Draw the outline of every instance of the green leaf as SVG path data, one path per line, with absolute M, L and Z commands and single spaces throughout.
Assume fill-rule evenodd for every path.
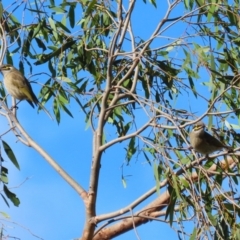
M 217 225 L 217 221 L 216 218 L 212 215 L 213 214 L 208 211 L 207 214 L 210 221 L 213 226 L 216 226 Z
M 197 230 L 195 227 L 194 229 L 189 240 L 193 240 L 197 239 Z
M 69 11 L 69 17 L 70 25 L 73 29 L 75 25 L 75 13 L 74 9 L 75 11 L 75 6 L 73 5 L 71 5 Z
M 103 131 L 102 138 L 102 145 L 104 145 L 107 141 L 106 140 L 106 136 L 104 132 Z
M 193 93 L 197 99 L 197 95 L 196 91 L 193 80 L 191 76 L 189 76 L 188 79 L 189 79 L 189 83 Z
M 18 26 L 20 26 L 21 25 L 16 17 L 12 14 L 9 15 L 9 16 L 13 23 L 14 23 Z
M 94 5 L 96 4 L 97 0 L 94 0 L 90 1 L 90 5 L 89 3 L 87 10 L 86 8 L 85 16 L 89 16 L 89 15 L 92 10 Z
M 189 0 L 184 0 L 184 4 L 186 9 L 190 8 L 189 7 Z
M 68 99 L 66 99 L 64 95 L 58 95 L 57 97 L 59 101 L 60 104 L 61 102 L 61 105 L 64 105 L 69 103 Z
M 20 167 L 16 158 L 12 150 L 8 144 L 4 141 L 2 140 L 4 150 L 8 157 L 12 162 L 15 166 L 16 167 L 20 170 Z
M 85 121 L 86 123 L 85 131 L 86 130 L 91 126 L 91 117 L 90 119 L 88 114 Z
M 8 207 L 10 207 L 8 202 L 4 195 L 0 193 L 5 203 Z
M 177 176 L 174 174 L 172 175 L 173 185 L 173 186 L 176 192 L 177 197 L 180 198 L 180 192 L 178 180 Z
M 166 59 L 170 58 L 169 57 L 169 54 L 168 56 L 169 52 L 167 51 L 160 51 L 156 53 L 160 56 L 162 56 Z
M 57 28 L 56 27 L 55 22 L 52 18 L 48 18 L 49 22 L 50 25 L 53 31 L 52 31 L 56 41 L 59 39 L 58 34 Z
M 56 22 L 56 26 L 61 28 L 65 31 L 69 33 L 71 33 L 71 31 L 61 22 Z
M 71 117 L 73 118 L 73 117 L 72 113 L 68 110 L 69 109 L 65 107 L 67 106 L 61 104 L 61 106 L 66 113 Z
M 124 177 L 122 177 L 122 182 L 125 189 L 127 186 L 127 185 L 126 181 Z
M 52 6 L 50 7 L 55 6 L 55 1 L 54 0 L 50 0 L 50 4 Z
M 8 184 L 8 178 L 6 174 L 5 172 L 4 174 L 3 170 L 1 175 L 0 178 L 3 183 Z
M 19 206 L 20 202 L 20 200 L 15 196 L 17 195 L 13 193 L 7 188 L 8 187 L 4 184 L 3 188 L 4 192 L 6 195 L 11 201 L 15 206 Z
M 183 68 L 189 64 L 190 66 L 191 67 L 192 67 L 191 54 L 190 56 L 189 52 L 184 49 L 183 49 L 185 56 L 183 66 L 182 65 Z
M 214 4 L 210 5 L 210 6 L 208 10 L 207 19 L 208 22 L 210 22 L 215 11 L 216 5 L 217 4 Z
M 32 12 L 34 12 L 39 13 L 46 14 L 46 12 L 38 10 L 27 8 L 26 9 Z
M 53 108 L 56 119 L 59 125 L 60 121 L 60 114 L 58 102 L 56 98 L 55 97 L 53 104 Z
M 71 48 L 73 44 L 75 44 L 76 41 L 69 41 L 65 43 L 55 51 L 51 53 L 47 54 L 42 54 L 38 61 L 34 62 L 35 65 L 39 65 L 44 63 L 61 54 L 69 48 Z
M 135 142 L 135 138 L 134 137 L 132 138 L 131 139 L 128 146 L 127 153 L 127 157 L 128 163 L 130 161 L 133 155 L 134 155 L 136 151 Z
M 214 72 L 216 72 L 216 67 L 215 58 L 213 54 L 211 54 L 211 70 L 213 70 L 212 74 L 214 77 L 212 78 L 215 78 L 215 76 Z
M 13 62 L 12 55 L 11 54 L 7 49 L 6 59 L 8 64 L 14 65 Z
M 147 83 L 148 82 L 144 79 L 141 81 L 142 85 L 143 88 L 145 93 L 145 96 L 148 100 L 149 96 L 149 89 Z
M 39 33 L 42 28 L 42 24 L 43 26 L 42 22 L 41 22 L 37 24 L 35 28 L 34 26 L 34 31 L 33 38 L 35 38 Z
M 53 11 L 54 11 L 58 13 L 67 13 L 67 11 L 59 7 L 48 7 Z
M 0 214 L 6 218 L 8 218 L 9 220 L 10 217 L 7 213 L 3 212 L 0 211 Z
M 171 226 L 172 226 L 174 215 L 175 210 L 174 210 L 177 198 L 176 195 L 176 191 L 172 188 L 173 187 L 169 185 L 168 190 L 170 194 L 170 199 L 169 204 L 166 211 L 165 219 L 167 219 L 168 215 L 169 217 L 169 221 Z
M 79 88 L 77 92 L 79 93 L 83 93 L 86 92 L 86 88 L 89 82 L 88 80 L 84 81 L 83 83 Z
M 225 121 L 225 124 L 226 126 L 229 130 L 234 129 L 235 129 L 239 130 L 240 128 L 240 126 L 238 125 L 229 123 L 226 119 Z
M 145 152 L 144 150 L 143 153 L 149 165 L 151 166 L 151 162 L 146 153 Z
M 160 190 L 159 192 L 160 188 L 160 180 L 159 182 L 160 178 L 158 168 L 158 163 L 157 165 L 155 161 L 154 160 L 153 166 L 154 174 L 156 185 L 156 189 L 158 194 L 160 194 Z
M 47 50 L 46 46 L 45 45 L 41 39 L 36 37 L 33 39 L 36 41 L 39 48 L 42 48 L 43 51 Z
M 181 182 L 184 188 L 189 188 L 189 182 L 184 178 L 179 178 L 179 179 Z
M 149 0 L 150 3 L 154 5 L 155 8 L 157 8 L 156 1 L 154 0 Z
M 189 9 L 192 10 L 195 3 L 195 0 L 190 0 L 189 5 Z
M 232 10 L 230 6 L 227 6 L 228 9 L 226 11 L 228 15 L 228 18 L 231 24 L 233 25 L 237 25 L 238 23 L 238 19 L 237 21 L 236 15 Z M 237 15 L 238 17 L 238 14 Z
M 70 83 L 72 82 L 71 79 L 70 79 L 67 77 L 62 76 L 57 78 L 61 79 L 59 80 Z
M 2 2 L 0 2 L 0 19 L 2 19 L 3 9 Z
M 30 46 L 34 32 L 34 31 L 32 28 L 29 32 L 28 36 L 27 37 L 24 41 L 22 50 L 22 54 L 26 57 L 28 55 L 30 50 Z
M 52 75 L 52 77 L 56 77 L 56 71 L 51 61 L 48 62 L 48 67 Z M 49 80 L 51 80 L 50 78 L 48 81 L 51 82 Z

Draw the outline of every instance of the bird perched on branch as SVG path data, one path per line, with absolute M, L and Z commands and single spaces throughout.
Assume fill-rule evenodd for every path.
M 24 76 L 21 72 L 11 65 L 9 64 L 5 64 L 0 66 L 0 70 L 2 73 L 4 77 L 4 84 L 6 88 L 10 95 L 16 99 L 21 100 L 27 100 L 30 105 L 34 108 L 34 103 L 37 107 L 38 106 L 44 110 L 51 119 L 53 119 L 49 112 L 47 110 L 38 100 L 32 89 L 32 88 L 29 82 Z
M 220 150 L 224 148 L 229 150 L 233 150 L 228 146 L 219 141 L 219 140 L 211 135 L 205 131 L 205 124 L 202 122 L 197 122 L 194 126 L 189 136 L 190 136 L 190 141 L 191 145 L 195 151 L 199 152 L 199 153 L 207 155 L 218 150 Z

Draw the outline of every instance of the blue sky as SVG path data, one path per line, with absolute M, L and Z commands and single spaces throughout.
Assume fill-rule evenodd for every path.
M 12 148 L 18 160 L 21 170 L 15 169 L 10 161 L 3 163 L 9 170 L 9 187 L 20 198 L 21 203 L 19 207 L 12 206 L 9 208 L 3 203 L 0 210 L 7 213 L 12 217 L 7 221 L 2 217 L 1 222 L 4 227 L 6 235 L 17 237 L 26 240 L 38 239 L 51 240 L 71 240 L 80 236 L 84 225 L 85 214 L 83 202 L 76 193 L 41 156 L 32 149 L 27 147 L 16 141 L 16 137 L 11 134 L 7 134 L 3 138 Z M 74 116 L 73 120 L 63 112 L 60 125 L 55 121 L 51 121 L 43 111 L 39 113 L 26 102 L 19 103 L 18 116 L 19 120 L 30 135 L 77 181 L 86 189 L 88 188 L 92 154 L 92 132 L 90 128 L 86 129 L 85 117 L 78 105 L 72 101 L 69 107 Z M 97 207 L 97 214 L 107 213 L 123 208 L 155 185 L 152 167 L 143 159 L 133 160 L 126 167 L 125 154 L 122 144 L 116 144 L 104 154 L 101 166 Z M 158 3 L 159 7 L 155 9 L 152 5 L 137 1 L 136 5 L 137 11 L 133 19 L 133 26 L 136 36 L 143 36 L 147 39 L 155 28 L 159 20 L 163 17 L 165 1 Z M 137 228 L 141 240 L 154 240 L 167 235 L 169 240 L 177 238 L 176 232 L 169 228 L 168 224 L 157 222 L 152 222 Z M 186 108 L 191 105 L 193 111 L 199 115 L 208 107 L 203 105 L 199 107 L 197 99 L 191 97 L 191 103 L 189 100 L 177 102 L 175 106 L 179 108 Z M 135 233 L 132 231 L 117 238 L 123 240 L 137 239 Z M 0 131 L 4 132 L 7 128 L 7 121 L 1 117 Z M 174 32 L 169 31 L 165 33 L 175 36 L 182 33 L 182 29 L 174 27 Z M 34 73 L 42 72 L 47 68 L 43 66 L 34 67 Z M 123 187 L 121 180 L 122 172 L 127 180 L 127 188 Z M 183 14 L 183 9 L 179 8 L 175 13 L 175 17 Z M 45 82 L 44 76 L 40 75 L 36 81 Z M 206 88 L 201 87 L 200 81 L 195 84 L 206 93 Z M 116 132 L 108 132 L 109 138 L 113 137 Z M 29 16 L 25 16 L 25 21 L 33 21 Z M 34 91 L 38 94 L 39 88 L 33 85 Z M 50 110 L 53 106 L 49 103 L 45 106 Z M 152 200 L 157 196 L 156 192 L 147 202 Z M 209 77 L 205 74 L 201 76 L 208 81 Z M 163 38 L 161 43 L 165 44 L 168 40 Z M 14 56 L 18 67 L 19 58 Z M 21 12 L 17 11 L 15 15 L 21 16 Z M 153 44 L 159 47 L 159 42 Z

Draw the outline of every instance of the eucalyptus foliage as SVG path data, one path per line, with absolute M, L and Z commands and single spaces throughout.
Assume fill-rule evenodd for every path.
M 16 1 L 8 6 L 1 3 L 0 16 L 7 42 L 6 62 L 14 65 L 24 73 L 26 70 L 44 72 L 46 79 L 40 91 L 39 98 L 42 104 L 50 104 L 57 123 L 61 125 L 61 118 L 64 113 L 73 118 L 75 114 L 69 107 L 72 102 L 76 102 L 85 116 L 86 127 L 92 132 L 93 140 L 92 164 L 89 188 L 86 189 L 63 174 L 64 179 L 75 189 L 84 201 L 86 210 L 85 223 L 81 239 L 111 239 L 147 222 L 150 226 L 152 220 L 168 225 L 178 231 L 178 237 L 182 239 L 240 239 L 239 224 L 239 169 L 238 156 L 240 112 L 239 84 L 240 44 L 239 30 L 240 26 L 240 1 L 218 1 L 188 0 L 142 1 L 155 15 L 150 19 L 145 16 L 146 12 L 139 11 L 139 1 L 99 1 L 95 0 L 69 1 L 37 1 L 32 2 Z M 120 143 L 119 151 L 124 152 L 127 165 L 134 160 L 143 160 L 148 163 L 156 182 L 155 186 L 123 209 L 107 214 L 97 215 L 96 210 L 98 183 L 101 178 L 101 168 L 103 153 Z M 193 151 L 189 145 L 188 136 L 192 124 L 203 119 L 215 136 L 235 149 L 233 153 L 222 152 L 206 158 Z M 1 178 L 4 188 L 3 201 L 7 202 L 5 195 L 18 205 L 18 198 L 7 189 L 7 168 L 1 167 Z M 20 168 L 9 143 L 2 141 L 4 149 L 15 166 Z M 1 85 L 0 92 L 3 104 L 8 104 L 5 89 Z M 32 15 L 31 20 L 16 18 L 22 8 L 25 15 Z M 145 201 L 156 192 L 155 199 L 149 205 Z M 140 19 L 144 19 L 149 28 L 139 26 Z M 190 222 L 192 227 L 189 232 L 185 231 L 184 226 Z M 134 209 L 141 203 L 143 208 L 132 213 L 130 209 Z M 122 177 L 123 185 L 127 185 L 126 178 Z M 38 151 L 31 142 L 30 146 Z

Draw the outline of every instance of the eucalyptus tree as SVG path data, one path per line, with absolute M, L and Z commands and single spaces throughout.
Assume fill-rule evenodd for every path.
M 86 125 L 92 134 L 92 158 L 87 160 L 91 163 L 88 188 L 80 181 L 76 181 L 50 154 L 33 140 L 17 117 L 20 107 L 11 106 L 3 85 L 1 85 L 1 117 L 8 120 L 9 125 L 2 133 L 2 138 L 11 131 L 20 143 L 31 147 L 49 163 L 78 194 L 85 206 L 85 221 L 80 239 L 111 239 L 146 223 L 150 230 L 153 221 L 158 221 L 160 225 L 169 225 L 179 238 L 200 239 L 238 239 L 239 233 L 238 154 L 239 132 L 239 47 L 240 43 L 239 32 L 240 21 L 239 14 L 239 1 L 168 0 L 159 2 L 154 0 L 141 2 L 133 0 L 129 1 L 57 1 L 51 1 L 13 2 L 8 6 L 1 2 L 1 60 L 13 65 L 24 73 L 28 70 L 43 74 L 46 79 L 38 96 L 42 104 L 52 104 L 52 111 L 59 126 L 64 113 L 73 118 L 76 113 L 69 108 L 74 101 L 85 116 Z M 99 215 L 97 206 L 103 167 L 115 159 L 106 158 L 107 152 L 117 145 L 119 154 L 125 154 L 125 164 L 140 164 L 140 160 L 145 162 L 152 170 L 153 186 L 125 206 Z M 192 124 L 204 120 L 210 131 L 223 142 L 234 149 L 232 153 L 222 151 L 206 157 L 195 152 L 190 146 L 188 137 Z M 20 204 L 17 196 L 8 189 L 7 168 L 1 167 L 1 176 L 5 202 L 8 198 L 16 205 Z M 2 140 L 3 147 L 10 160 L 19 168 L 18 154 L 12 152 L 11 143 Z M 109 184 L 116 173 L 112 171 L 109 174 Z M 146 179 L 139 177 L 139 188 Z M 122 181 L 124 186 L 128 183 L 123 174 Z M 64 141 L 72 141 L 63 135 Z M 21 20 L 16 17 L 23 12 Z M 76 157 L 81 157 L 81 150 Z

